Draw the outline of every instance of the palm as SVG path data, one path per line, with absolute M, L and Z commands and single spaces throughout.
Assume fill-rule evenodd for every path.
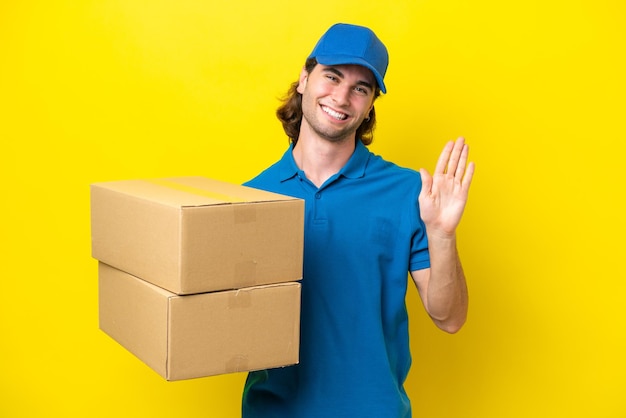
M 421 216 L 429 232 L 450 236 L 454 234 L 462 216 L 467 201 L 469 189 L 473 175 L 474 169 L 474 163 L 467 163 L 468 155 L 468 147 L 464 142 L 464 138 L 460 138 L 455 142 L 450 142 L 443 148 L 432 177 L 425 169 L 420 170 L 422 177 L 422 190 L 419 197 L 420 211 Z

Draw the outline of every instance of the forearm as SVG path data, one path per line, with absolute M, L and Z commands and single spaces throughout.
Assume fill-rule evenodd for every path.
M 439 328 L 451 333 L 457 332 L 462 327 L 466 320 L 468 308 L 468 292 L 464 272 L 458 255 L 455 236 L 445 237 L 429 236 L 429 247 L 431 262 L 430 273 L 425 301 L 427 311 Z

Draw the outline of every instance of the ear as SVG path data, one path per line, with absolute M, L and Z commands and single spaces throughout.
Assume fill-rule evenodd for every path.
M 297 88 L 297 92 L 301 94 L 303 94 L 304 90 L 305 89 L 309 74 L 303 66 L 299 79 L 299 83 Z

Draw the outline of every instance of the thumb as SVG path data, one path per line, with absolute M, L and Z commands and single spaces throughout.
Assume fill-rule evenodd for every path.
M 432 186 L 433 182 L 433 178 L 432 177 L 427 170 L 426 170 L 422 168 L 421 167 L 419 171 L 422 179 L 422 187 L 421 194 L 428 193 L 430 193 Z

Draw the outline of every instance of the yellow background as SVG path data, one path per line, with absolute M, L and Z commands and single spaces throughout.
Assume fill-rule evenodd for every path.
M 388 45 L 391 59 L 387 80 L 389 93 L 377 102 L 379 124 L 372 150 L 404 166 L 432 169 L 444 141 L 465 135 L 478 168 L 459 238 L 471 295 L 469 323 L 454 337 L 436 330 L 426 317 L 414 291 L 408 293 L 414 365 L 406 385 L 417 417 L 626 417 L 625 256 L 624 153 L 626 4 L 619 0 L 553 1 L 438 0 L 309 2 L 255 1 L 29 1 L 4 1 L 0 6 L 0 153 L 1 194 L 0 413 L 2 417 L 86 416 L 101 417 L 238 417 L 244 373 L 168 383 L 98 329 L 96 261 L 90 258 L 89 184 L 97 181 L 183 175 L 200 175 L 242 183 L 281 156 L 288 143 L 273 115 L 279 98 L 292 82 L 317 38 L 331 23 L 342 21 L 370 25 Z

